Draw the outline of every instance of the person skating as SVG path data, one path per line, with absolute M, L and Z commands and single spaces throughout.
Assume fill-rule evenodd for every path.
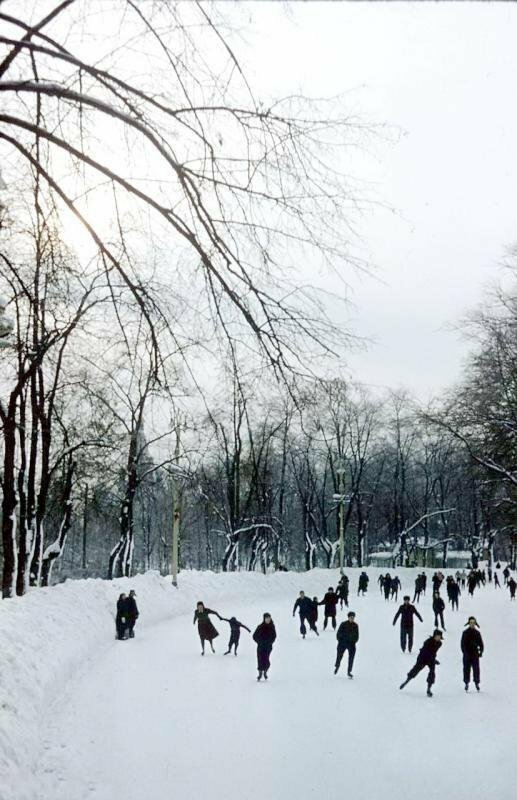
M 449 596 L 452 608 L 458 610 L 459 608 L 459 597 L 461 593 L 460 586 L 456 581 L 452 581 L 448 589 Z
M 510 577 L 508 581 L 508 585 L 510 593 L 511 600 L 515 600 L 515 596 L 517 584 L 513 577 L 514 576 Z
M 462 633 L 461 642 L 461 649 L 463 656 L 463 674 L 465 691 L 468 691 L 470 680 L 470 675 L 472 670 L 474 683 L 477 691 L 480 691 L 480 675 L 479 658 L 482 656 L 484 648 L 483 641 L 480 632 L 476 629 L 479 627 L 475 617 L 470 616 L 467 623 L 467 629 Z
M 342 575 L 338 583 L 337 591 L 340 601 L 340 608 L 343 608 L 343 604 L 348 608 L 349 584 L 349 580 L 346 575 Z
M 320 636 L 319 635 L 316 624 L 318 620 L 318 597 L 313 597 L 312 601 L 312 605 L 308 619 L 311 629 L 315 631 L 316 635 Z
M 400 641 L 402 652 L 405 652 L 407 643 L 409 653 L 411 653 L 413 644 L 413 617 L 415 616 L 422 622 L 423 622 L 422 618 L 416 609 L 414 605 L 410 604 L 410 596 L 404 596 L 403 603 L 399 608 L 393 620 L 393 626 L 395 626 L 398 618 L 401 617 L 400 634 Z
M 384 577 L 383 588 L 385 601 L 388 601 L 389 599 L 391 587 L 391 577 L 390 573 L 386 573 Z
M 429 670 L 427 680 L 427 696 L 432 697 L 431 687 L 435 681 L 435 668 L 439 663 L 436 659 L 436 655 L 439 649 L 442 645 L 443 635 L 441 630 L 435 629 L 432 636 L 425 641 L 418 655 L 417 660 L 412 669 L 408 672 L 406 680 L 399 687 L 401 690 L 427 666 Z
M 313 601 L 308 597 L 306 597 L 304 592 L 300 591 L 299 596 L 295 602 L 293 609 L 293 618 L 295 615 L 297 610 L 299 611 L 300 623 L 300 632 L 304 640 L 307 632 L 305 624 L 306 620 L 309 624 L 310 629 L 319 634 L 311 620 L 313 613 Z
M 344 653 L 348 650 L 348 659 L 347 674 L 349 678 L 353 678 L 352 669 L 356 651 L 356 647 L 359 637 L 359 629 L 355 619 L 355 612 L 349 612 L 347 621 L 342 622 L 339 627 L 336 636 L 338 642 L 334 674 L 337 675 Z
M 435 617 L 435 621 L 434 623 L 437 628 L 438 624 L 438 617 L 440 622 L 441 628 L 445 631 L 444 619 L 443 615 L 445 607 L 445 604 L 439 593 L 440 592 L 435 591 L 433 595 L 433 602 L 432 606 Z
M 333 587 L 329 587 L 327 592 L 319 605 L 324 605 L 324 619 L 323 628 L 326 629 L 329 617 L 332 621 L 332 626 L 335 631 L 336 627 L 336 622 L 337 604 L 339 601 L 338 595 L 334 592 Z
M 468 591 L 471 596 L 473 596 L 476 587 L 478 583 L 478 581 L 475 572 L 471 572 L 468 577 L 468 582 L 467 580 L 468 587 Z
M 358 596 L 361 592 L 364 596 L 368 589 L 369 578 L 366 572 L 363 571 L 359 576 L 358 589 Z
M 401 583 L 399 578 L 396 576 L 391 579 L 390 598 L 398 599 L 398 591 L 401 590 Z
M 230 638 L 227 651 L 223 655 L 231 654 L 232 646 L 234 647 L 234 655 L 237 656 L 237 651 L 240 639 L 240 629 L 243 628 L 251 633 L 251 630 L 245 625 L 236 619 L 233 615 L 230 619 L 220 617 L 221 621 L 225 621 L 229 623 L 230 627 Z
M 381 594 L 382 596 L 384 589 L 384 584 L 385 578 L 383 574 L 380 574 L 378 578 L 378 582 Z
M 420 598 L 420 594 L 422 593 L 423 589 L 422 577 L 420 574 L 416 576 L 415 583 L 415 589 L 414 593 L 413 602 L 419 602 Z
M 130 590 L 129 596 L 126 602 L 126 608 L 127 620 L 128 626 L 129 638 L 134 638 L 134 627 L 139 616 L 139 613 L 136 601 L 136 594 L 135 590 Z
M 507 584 L 510 576 L 510 571 L 508 565 L 507 565 L 503 571 L 504 583 Z
M 205 655 L 205 641 L 209 642 L 212 652 L 215 653 L 213 645 L 213 641 L 219 634 L 209 617 L 212 614 L 221 619 L 221 618 L 218 612 L 204 607 L 204 602 L 198 601 L 194 616 L 193 624 L 198 624 L 198 631 L 202 648 L 201 654 Z
M 127 595 L 124 593 L 120 593 L 117 603 L 116 618 L 116 631 L 117 639 L 122 640 L 126 639 L 126 633 L 128 625 L 127 610 Z
M 495 571 L 494 574 L 494 588 L 500 588 L 501 586 L 499 579 L 499 577 L 497 571 Z
M 276 639 L 276 630 L 270 614 L 266 612 L 263 616 L 263 622 L 258 625 L 253 635 L 253 639 L 257 644 L 257 661 L 258 675 L 257 679 L 259 682 L 263 676 L 266 681 L 268 678 L 268 671 L 270 667 L 270 655 L 272 650 L 273 644 Z

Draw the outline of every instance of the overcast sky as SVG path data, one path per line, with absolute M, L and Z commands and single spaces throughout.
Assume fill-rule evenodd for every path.
M 349 358 L 357 379 L 374 386 L 406 386 L 423 398 L 458 380 L 467 345 L 451 327 L 483 299 L 489 282 L 497 280 L 506 247 L 517 240 L 517 7 L 510 3 L 292 3 L 244 3 L 248 26 L 246 60 L 255 73 L 255 82 L 272 95 L 297 91 L 323 97 L 349 90 L 352 106 L 370 121 L 388 124 L 402 133 L 398 141 L 378 142 L 374 148 L 376 159 L 366 169 L 360 162 L 356 173 L 376 182 L 378 196 L 398 213 L 376 210 L 361 222 L 361 233 L 380 280 L 352 279 L 354 332 L 377 339 L 366 354 Z M 327 285 L 343 291 L 334 278 Z

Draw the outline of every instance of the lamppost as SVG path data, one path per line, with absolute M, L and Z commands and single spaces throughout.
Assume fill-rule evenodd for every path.
M 338 492 L 333 494 L 333 500 L 339 503 L 339 560 L 340 574 L 343 575 L 344 555 L 344 504 L 346 497 L 344 493 L 345 483 L 344 474 L 345 476 L 345 468 L 342 466 L 336 469 L 336 472 L 338 480 Z

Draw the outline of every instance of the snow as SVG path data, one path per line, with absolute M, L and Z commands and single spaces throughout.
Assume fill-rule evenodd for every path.
M 334 677 L 335 637 L 331 629 L 302 641 L 291 609 L 300 589 L 320 597 L 338 578 L 338 571 L 314 570 L 309 573 L 246 574 L 180 573 L 178 590 L 155 573 L 110 582 L 99 580 L 72 581 L 0 603 L 0 751 L 0 800 L 145 800 L 165 800 L 173 796 L 193 800 L 208 793 L 216 800 L 271 800 L 358 797 L 368 800 L 411 800 L 415 797 L 514 800 L 517 773 L 513 744 L 517 704 L 515 685 L 517 603 L 509 601 L 509 591 L 488 586 L 471 597 L 461 595 L 459 613 L 446 608 L 446 631 L 433 699 L 426 698 L 424 673 L 400 692 L 398 686 L 413 663 L 417 649 L 433 628 L 430 591 L 418 607 L 425 624 L 416 622 L 414 655 L 400 653 L 398 630 L 391 625 L 398 603 L 384 601 L 375 583 L 382 569 L 369 569 L 370 589 L 365 597 L 356 597 L 358 569 L 350 569 L 351 605 L 361 630 L 352 682 L 346 678 L 346 668 Z M 192 624 L 193 609 L 200 598 L 227 618 L 234 614 L 253 630 L 266 610 L 271 612 L 278 632 L 268 684 L 256 683 L 255 648 L 247 631 L 242 633 L 238 657 L 222 655 L 229 637 L 229 624 L 217 621 L 216 655 L 201 656 L 196 629 Z M 478 618 L 486 649 L 481 665 L 482 693 L 463 691 L 459 640 L 470 613 Z M 114 640 L 114 608 L 119 592 L 136 589 L 140 613 L 134 641 Z M 404 592 L 412 589 L 417 570 L 398 568 Z

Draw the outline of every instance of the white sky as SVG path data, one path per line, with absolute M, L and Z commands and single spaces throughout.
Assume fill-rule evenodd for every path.
M 369 120 L 402 129 L 398 143 L 379 142 L 375 148 L 376 160 L 364 174 L 364 164 L 358 165 L 357 175 L 376 181 L 378 196 L 398 213 L 375 210 L 362 222 L 361 232 L 381 280 L 353 278 L 354 332 L 377 339 L 368 352 L 348 359 L 357 379 L 376 386 L 407 386 L 423 399 L 457 380 L 468 345 L 451 327 L 483 299 L 488 284 L 498 278 L 505 247 L 517 240 L 517 110 L 515 101 L 517 70 L 517 7 L 511 3 L 291 3 L 244 3 L 247 47 L 240 53 L 255 73 L 253 83 L 274 96 L 295 91 L 328 97 L 348 90 L 354 107 Z M 342 291 L 336 280 L 329 278 L 328 285 Z

